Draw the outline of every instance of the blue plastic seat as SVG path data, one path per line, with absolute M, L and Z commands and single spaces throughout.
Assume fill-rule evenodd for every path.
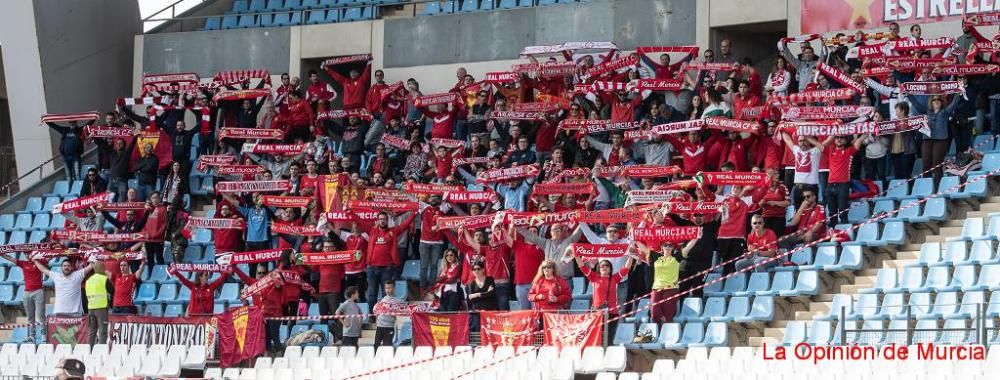
M 46 232 L 43 230 L 35 230 L 31 232 L 31 233 L 28 240 L 28 243 L 34 244 L 36 243 L 40 243 L 44 240 L 46 236 Z
M 959 304 L 958 293 L 956 292 L 941 292 L 936 295 L 933 306 L 930 312 L 916 316 L 919 319 L 940 319 L 945 318 L 945 316 L 954 314 L 957 312 Z
M 922 244 L 917 263 L 907 265 L 910 266 L 922 266 L 920 267 L 930 266 L 938 263 L 942 260 L 941 255 L 941 245 L 937 242 L 927 242 Z
M 293 12 L 289 21 L 289 26 L 302 25 L 303 23 L 302 16 L 302 12 Z
M 702 342 L 696 343 L 690 343 L 688 347 L 721 347 L 728 346 L 728 329 L 726 323 L 722 322 L 712 322 L 707 325 Z
M 198 243 L 210 243 L 212 240 L 212 234 L 210 230 L 206 229 L 196 229 L 193 238 L 193 242 Z
M 963 263 L 980 264 L 994 263 L 997 262 L 996 252 L 994 250 L 992 241 L 988 240 L 973 240 L 969 256 Z
M 269 26 L 280 27 L 287 26 L 291 25 L 291 14 L 286 12 L 281 12 L 283 13 L 278 13 L 274 14 L 270 25 L 264 25 L 262 21 L 261 26 Z
M 49 226 L 45 230 L 49 231 L 59 229 L 63 229 L 66 225 L 66 221 L 65 217 L 61 214 L 52 215 Z
M 184 309 L 183 305 L 179 304 L 171 304 L 167 305 L 164 311 L 164 317 L 180 317 L 184 315 Z
M 338 10 L 328 10 L 326 14 L 326 17 L 324 21 L 327 23 L 335 23 L 340 21 L 340 11 Z
M 892 217 L 883 219 L 884 222 L 897 221 L 912 223 L 924 223 L 928 221 L 920 217 L 922 201 L 918 199 L 905 199 L 900 202 L 900 210 Z
M 726 297 L 710 297 L 705 301 L 703 310 L 700 316 L 688 318 L 689 321 L 706 322 L 710 321 L 713 317 L 722 317 L 726 311 Z
M 150 283 L 146 282 L 140 284 L 134 302 L 139 305 L 149 302 L 156 300 L 157 286 L 155 283 Z
M 306 24 L 312 25 L 313 24 L 320 24 L 328 22 L 326 19 L 326 10 L 315 10 L 308 12 L 307 17 Z
M 221 20 L 223 20 L 219 17 L 207 17 L 206 20 L 203 30 L 218 30 L 222 28 L 221 25 Z
M 782 344 L 784 346 L 794 346 L 806 340 L 806 322 L 804 321 L 793 320 L 788 322 L 785 328 Z
M 1000 317 L 1000 293 L 991 293 L 990 300 L 989 304 L 986 309 L 985 314 L 986 317 L 991 320 L 995 318 Z
M 913 183 L 913 187 L 910 192 L 909 197 L 914 198 L 922 198 L 931 196 L 935 192 L 934 183 L 934 178 L 917 178 Z
M 247 0 L 234 0 L 232 8 L 232 12 L 237 13 L 244 13 L 249 11 L 250 9 L 248 6 Z M 255 3 L 259 0 L 254 0 Z
M 420 265 L 419 260 L 407 260 L 404 264 L 401 277 L 406 280 L 415 281 L 419 281 Z
M 443 13 L 441 6 L 441 4 L 437 1 L 426 2 L 423 10 L 422 15 L 427 16 L 435 15 Z
M 8 245 L 21 244 L 27 243 L 27 235 L 25 231 L 13 231 L 10 235 L 7 242 Z
M 499 9 L 513 9 L 518 7 L 518 0 L 501 0 L 498 6 Z
M 890 221 L 883 224 L 881 236 L 877 244 L 870 244 L 867 246 L 875 246 L 898 245 L 906 243 L 906 233 L 905 224 L 900 221 Z
M 808 265 L 812 264 L 812 256 L 813 252 L 812 247 L 803 247 L 793 252 L 789 257 L 789 259 L 794 265 L 773 267 L 772 270 L 776 272 L 794 272 L 804 265 Z
M 948 199 L 953 199 L 953 196 L 959 193 L 961 189 L 957 187 L 961 182 L 961 178 L 957 176 L 943 176 L 940 181 L 938 185 L 942 197 Z
M 876 277 L 875 283 L 872 288 L 862 289 L 858 291 L 861 294 L 878 294 L 884 292 L 889 289 L 894 289 L 897 285 L 897 271 L 893 268 L 883 268 L 878 270 Z
M 655 344 L 651 344 L 651 346 L 660 349 L 679 349 L 684 347 L 680 342 L 681 338 L 681 325 L 678 323 L 664 323 L 660 328 Z
M 861 247 L 856 245 L 845 245 L 842 249 L 838 262 L 834 265 L 825 265 L 822 270 L 829 271 L 853 271 L 860 270 L 863 265 L 863 255 Z
M 288 21 L 288 13 L 279 13 L 277 14 L 263 14 L 257 15 L 258 20 L 258 24 L 257 26 L 265 28 L 270 27 L 277 27 L 287 25 Z M 284 22 L 280 25 L 276 24 L 278 22 Z M 284 20 L 279 16 L 284 15 Z
M 162 284 L 159 288 L 155 302 L 163 303 L 175 300 L 177 296 L 178 291 L 177 284 L 166 283 L 168 284 Z
M 268 0 L 264 3 L 266 3 L 264 10 L 267 11 L 275 11 L 280 10 L 284 8 L 284 0 Z
M 223 313 L 227 309 L 227 305 L 226 302 L 217 301 L 214 303 L 213 312 L 214 314 L 218 314 Z
M 941 222 L 948 220 L 948 204 L 945 198 L 938 197 L 928 199 L 923 206 L 923 211 L 917 221 L 925 222 L 925 223 L 930 221 Z
M 27 230 L 31 229 L 33 222 L 33 215 L 29 213 L 27 214 L 19 214 L 16 219 L 16 221 L 14 225 L 14 229 L 19 230 Z
M 996 148 L 995 146 L 996 140 L 992 134 L 987 133 L 978 135 L 974 138 L 972 146 L 976 151 L 985 153 L 989 153 L 996 152 Z
M 794 289 L 795 281 L 795 273 L 791 271 L 783 271 L 781 272 L 776 272 L 772 281 L 769 289 L 758 291 L 754 294 L 757 296 L 773 296 L 777 295 L 782 291 L 790 291 Z
M 0 287 L 0 304 L 9 305 L 14 298 L 15 294 L 15 284 L 2 284 Z
M 747 287 L 745 291 L 732 292 L 731 296 L 751 296 L 761 291 L 766 291 L 769 289 L 770 281 L 770 274 L 766 272 L 755 272 L 750 275 Z
M 889 200 L 901 200 L 909 195 L 909 179 L 895 179 L 890 181 L 888 188 L 884 196 L 875 198 L 876 201 Z
M 613 344 L 618 345 L 625 345 L 630 348 L 637 348 L 638 345 L 632 343 L 636 335 L 636 328 L 635 324 L 629 323 L 620 323 L 613 335 Z
M 302 0 L 285 0 L 284 5 L 282 9 L 289 10 L 298 10 L 305 9 L 305 7 Z
M 819 270 L 827 266 L 835 265 L 837 260 L 837 247 L 832 245 L 824 245 L 817 248 L 815 259 L 811 265 L 803 265 L 799 266 L 799 269 L 804 271 L 813 270 Z M 877 224 L 870 224 L 875 225 L 877 229 Z
M 977 281 L 974 286 L 968 288 L 967 291 L 986 290 L 995 291 L 1000 290 L 1000 264 L 989 264 L 987 265 L 983 265 L 980 269 Z
M 321 0 L 302 0 L 300 4 L 302 10 L 303 9 L 315 9 L 322 8 L 323 6 L 320 1 Z
M 694 322 L 684 324 L 682 331 L 681 338 L 677 344 L 685 348 L 695 344 L 699 344 L 704 340 L 705 324 Z
M 152 274 L 146 275 L 149 277 L 143 280 L 149 282 L 162 283 L 171 282 L 170 276 L 167 272 L 167 267 L 164 265 L 155 265 L 152 270 Z
M 958 240 L 955 240 L 946 242 L 944 253 L 940 261 L 929 266 L 933 267 L 944 266 L 952 266 L 967 260 L 968 252 L 968 245 L 966 241 Z
M 649 318 L 650 311 L 649 310 L 650 298 L 641 298 L 636 305 L 637 311 L 630 316 L 626 317 L 624 322 L 631 323 L 638 323 L 647 322 Z
M 720 316 L 712 316 L 707 319 L 711 322 L 725 322 L 734 321 L 737 319 L 746 317 L 750 309 L 750 304 L 749 297 L 740 296 L 730 298 L 727 306 L 725 306 L 725 313 Z
M 774 320 L 774 314 L 775 310 L 774 303 L 774 297 L 770 296 L 756 296 L 753 300 L 749 313 L 744 317 L 735 318 L 735 322 L 741 323 L 754 322 L 762 322 Z
M 362 8 L 350 8 L 345 10 L 343 15 L 341 19 L 344 21 L 356 21 L 362 19 Z
M 255 28 L 259 26 L 259 20 L 257 15 L 246 14 L 248 15 L 243 15 L 239 16 L 239 20 L 238 25 L 239 28 Z
M 779 292 L 779 296 L 812 296 L 817 294 L 818 292 L 819 283 L 818 272 L 814 271 L 801 271 L 798 275 L 796 284 L 794 289 L 790 291 L 783 291 Z
M 540 6 L 544 6 L 553 5 L 558 3 L 557 0 L 538 0 L 538 5 Z
M 988 192 L 988 180 L 985 178 L 986 174 L 977 174 L 969 173 L 966 186 L 964 186 L 962 192 L 957 194 L 952 197 L 954 199 L 983 198 L 987 196 Z
M 24 295 L 24 285 L 17 285 L 17 289 L 15 295 L 13 299 L 9 305 L 13 306 L 14 305 L 23 305 Z M 49 306 L 51 306 L 52 305 L 47 305 L 47 311 Z
M 870 218 L 870 207 L 867 201 L 856 201 L 851 203 L 848 213 L 848 221 L 855 224 L 860 223 Z
M 687 322 L 699 318 L 703 311 L 703 303 L 701 298 L 687 297 L 682 301 L 677 315 L 674 320 L 680 322 Z
M 412 341 L 412 323 L 408 320 L 402 323 L 397 329 L 394 340 L 393 345 L 397 347 L 405 343 Z
M 816 320 L 832 320 L 841 319 L 842 316 L 849 316 L 853 311 L 853 303 L 851 295 L 841 294 L 834 294 L 830 308 L 830 313 L 827 315 L 815 317 Z
M 708 273 L 705 278 L 705 282 L 706 286 L 703 288 L 703 292 L 711 292 L 716 293 L 721 292 L 724 284 L 722 281 L 717 281 L 722 275 L 718 273 Z
M 930 314 L 933 306 L 931 299 L 931 293 L 925 293 L 911 293 L 907 303 L 910 314 L 915 318 L 919 318 Z
M 885 213 L 891 213 L 896 210 L 895 201 L 886 199 L 888 200 L 876 200 L 875 205 L 871 214 L 873 217 Z
M 158 317 L 162 317 L 164 312 L 162 304 L 152 303 L 145 306 L 143 311 L 143 315 L 148 316 Z
M 948 240 L 972 240 L 982 238 L 985 234 L 985 226 L 983 218 L 973 217 L 964 219 L 961 236 Z
M 577 300 L 572 300 L 570 306 L 570 310 L 589 310 L 590 303 L 588 300 L 580 299 L 575 299 Z
M 52 213 L 53 207 L 54 206 L 62 202 L 61 198 L 58 196 L 52 196 L 44 198 L 42 209 L 39 213 L 44 213 L 48 214 Z
M 174 300 L 167 301 L 168 304 L 174 304 L 185 305 L 190 303 L 191 298 L 191 294 L 190 289 L 186 286 L 179 286 L 179 290 L 177 296 Z
M 222 29 L 236 29 L 238 26 L 239 16 L 233 14 L 223 15 L 222 22 Z M 192 186 L 193 189 L 196 189 L 196 187 Z
M 1000 153 L 986 153 L 983 157 L 982 162 L 982 166 L 980 170 L 974 171 L 967 173 L 967 177 L 971 179 L 972 176 L 985 175 L 988 173 L 996 171 L 1000 168 Z
M 632 339 L 629 339 L 625 344 L 627 348 L 653 350 L 662 349 L 663 345 L 658 342 L 661 329 L 656 323 L 641 323 L 638 327 L 634 327 L 636 325 L 628 324 L 620 324 L 619 329 L 616 333 L 614 341 L 618 341 L 618 335 L 621 325 L 626 325 L 633 326 L 633 333 L 632 337 L 633 337 L 639 334 L 648 334 L 654 339 L 649 343 L 632 343 Z M 627 330 L 621 333 L 627 333 Z
M 10 231 L 14 229 L 15 223 L 15 216 L 11 214 L 4 214 L 0 216 L 0 230 L 5 231 Z
M 475 12 L 480 11 L 479 6 L 479 2 L 476 0 L 462 0 L 461 7 L 460 11 L 464 13 L 469 12 Z
M 43 194 L 43 197 L 64 197 L 68 195 L 70 191 L 70 183 L 65 180 L 60 180 L 55 182 L 51 193 L 47 193 Z
M 905 267 L 899 278 L 899 281 L 896 287 L 891 289 L 884 289 L 885 293 L 902 293 L 915 291 L 923 285 L 924 278 L 923 269 L 920 267 Z
M 736 273 L 725 280 L 724 288 L 719 292 L 711 292 L 706 289 L 703 293 L 708 297 L 717 296 L 726 296 L 738 292 L 746 291 L 747 281 L 748 281 L 746 273 Z
M 987 227 L 984 236 L 976 240 L 1000 240 L 1000 214 L 991 214 L 989 218 Z M 4 229 L 1 226 L 0 229 Z
M 831 325 L 830 321 L 822 320 L 814 320 L 809 329 L 808 338 L 808 342 L 815 346 L 824 346 L 829 344 L 831 340 Z
M 291 329 L 289 336 L 294 336 L 301 333 L 309 330 L 311 326 L 307 325 L 301 324 L 295 324 Z
M 395 296 L 400 299 L 405 300 L 408 298 L 408 282 L 401 280 L 397 280 L 395 283 Z

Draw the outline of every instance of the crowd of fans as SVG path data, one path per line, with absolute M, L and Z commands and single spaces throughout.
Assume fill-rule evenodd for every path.
M 315 293 L 291 283 L 279 284 L 253 297 L 268 317 L 297 315 L 300 300 L 319 302 L 321 314 L 363 314 L 357 303 L 398 302 L 394 287 L 406 260 L 419 260 L 420 269 L 411 300 L 434 300 L 439 311 L 506 310 L 513 304 L 523 309 L 568 310 L 576 276 L 586 278 L 593 292 L 591 307 L 616 315 L 633 307 L 633 301 L 651 293 L 653 303 L 697 286 L 704 280 L 680 281 L 711 268 L 714 256 L 729 272 L 753 266 L 786 249 L 822 238 L 838 223 L 845 223 L 849 197 L 865 179 L 884 187 L 889 179 L 910 178 L 919 157 L 918 171 L 938 166 L 953 142 L 961 152 L 970 147 L 973 134 L 1000 132 L 995 94 L 999 89 L 996 73 L 954 78 L 964 83 L 965 93 L 942 96 L 900 96 L 899 83 L 948 79 L 927 68 L 864 77 L 865 62 L 848 54 L 852 46 L 921 38 L 919 24 L 904 37 L 894 23 L 887 34 L 875 37 L 861 32 L 848 44 L 825 44 L 826 40 L 780 43 L 772 67 L 764 71 L 747 58 L 738 59 L 728 38 L 691 60 L 672 63 L 670 54 L 642 56 L 639 63 L 595 77 L 586 74 L 596 65 L 628 54 L 566 54 L 548 58 L 548 63 L 576 62 L 576 73 L 555 77 L 522 73 L 507 83 L 491 84 L 460 68 L 448 102 L 425 106 L 418 79 L 408 79 L 400 86 L 385 82 L 383 72 L 362 61 L 323 67 L 331 82 L 310 71 L 307 84 L 284 73 L 269 97 L 213 102 L 211 92 L 163 93 L 172 103 L 147 110 L 156 117 L 137 115 L 122 104 L 97 124 L 146 131 L 159 129 L 168 136 L 157 144 L 172 144 L 173 162 L 161 164 L 152 145 L 136 147 L 138 138 L 86 139 L 84 125 L 49 125 L 63 136 L 60 147 L 70 180 L 77 180 L 85 140 L 95 142 L 101 151 L 97 167 L 84 174 L 81 197 L 110 190 L 118 202 L 147 202 L 146 209 L 112 213 L 94 208 L 66 215 L 73 229 L 97 231 L 109 220 L 117 232 L 145 232 L 145 242 L 107 244 L 106 251 L 143 251 L 146 271 L 164 263 L 164 242 L 171 242 L 173 262 L 181 263 L 191 235 L 184 230 L 192 205 L 214 204 L 214 218 L 242 219 L 246 230 L 212 230 L 215 253 L 287 248 L 295 252 L 360 250 L 364 258 L 351 264 L 304 266 L 288 253 L 273 263 L 251 265 L 249 274 L 234 268 L 237 277 L 249 286 L 273 270 L 296 272 L 313 285 Z M 876 111 L 861 117 L 879 122 L 927 114 L 930 129 L 888 135 L 800 136 L 784 126 L 778 97 L 844 87 L 817 69 L 819 62 L 837 68 L 865 87 L 861 93 L 839 100 L 818 99 L 803 105 L 871 105 Z M 25 271 L 25 309 L 39 321 L 41 272 L 56 280 L 56 314 L 80 314 L 80 284 L 85 281 L 90 310 L 109 308 L 116 313 L 136 313 L 132 298 L 143 268 L 139 263 L 99 263 L 77 269 L 66 261 L 58 271 L 6 256 Z M 442 218 L 503 213 L 617 209 L 625 207 L 630 190 L 673 189 L 673 200 L 722 203 L 718 212 L 670 213 L 653 208 L 640 222 L 607 223 L 464 223 L 440 228 Z M 189 178 L 199 159 L 191 154 L 196 135 L 198 155 L 233 155 L 238 163 L 262 167 L 258 174 L 221 175 L 211 166 L 206 172 L 215 182 L 288 179 L 290 190 L 272 193 L 216 193 L 184 203 L 193 190 Z M 758 129 L 749 134 L 710 128 L 640 139 L 626 138 L 630 131 L 587 132 L 559 127 L 565 120 L 586 119 L 638 122 L 635 131 L 649 131 L 658 125 L 715 117 L 756 121 Z M 331 219 L 326 184 L 332 176 L 338 189 L 384 189 L 419 202 L 418 211 L 362 210 L 348 220 Z M 223 128 L 281 129 L 285 144 L 306 144 L 291 155 L 252 153 L 254 140 L 217 138 Z M 212 313 L 214 290 L 229 277 L 228 271 L 213 279 L 205 272 L 193 280 L 176 276 L 192 293 L 188 314 Z M 700 236 L 685 242 L 646 242 L 632 239 L 630 231 L 640 226 L 700 226 Z M 766 172 L 767 184 L 714 186 L 692 183 L 700 172 Z M 627 255 L 594 262 L 574 256 L 573 243 L 628 244 Z M 640 78 L 683 81 L 680 91 L 649 91 L 626 86 L 606 90 L 582 87 L 595 81 L 628 83 Z M 660 177 L 596 176 L 598 169 L 642 164 L 679 167 L 678 172 Z M 953 47 L 892 53 L 924 58 L 953 56 L 962 64 L 974 39 L 966 26 Z M 538 163 L 538 175 L 516 176 L 497 182 L 483 181 L 488 172 Z M 536 194 L 535 186 L 553 183 L 591 183 L 588 193 Z M 501 113 L 541 102 L 553 105 L 537 120 L 503 118 Z M 264 194 L 313 197 L 306 207 L 276 208 L 265 204 Z M 357 345 L 360 322 L 344 317 L 338 341 Z M 84 276 L 92 271 L 107 277 L 115 294 L 110 305 L 97 299 L 108 295 Z M 658 303 L 651 312 L 653 322 L 671 322 L 677 301 Z M 319 228 L 322 234 L 288 234 L 271 231 L 279 223 Z M 454 201 L 452 192 L 492 192 L 488 200 L 471 203 Z M 393 318 L 378 318 L 378 342 L 391 342 Z M 687 63 L 733 63 L 730 70 L 686 70 Z M 268 321 L 269 348 L 281 347 L 277 337 L 278 321 Z M 324 118 L 339 97 L 348 118 Z M 451 191 L 423 192 L 415 184 L 451 185 Z M 208 114 L 208 123 L 184 124 L 189 110 L 198 121 Z M 986 63 L 987 54 L 978 54 L 971 63 Z M 776 261 L 754 269 L 760 271 L 783 263 Z M 941 178 L 940 167 L 928 174 Z

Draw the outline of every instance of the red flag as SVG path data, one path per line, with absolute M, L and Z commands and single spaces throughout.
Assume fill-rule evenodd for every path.
M 497 346 L 501 345 L 512 346 L 533 345 L 532 338 L 536 328 L 536 312 L 532 310 L 523 310 L 506 312 L 486 311 L 480 312 L 481 318 L 481 345 L 486 346 Z
M 444 314 L 420 312 L 415 312 L 411 315 L 413 331 L 413 342 L 414 346 L 431 346 L 435 347 L 444 346 L 463 346 L 469 344 L 469 313 L 464 313 Z
M 590 313 L 574 314 L 544 313 L 543 318 L 545 333 L 545 346 L 554 346 L 558 349 L 569 346 L 577 347 L 588 346 L 600 346 L 602 342 L 602 331 L 604 316 L 602 312 L 588 312 Z
M 219 337 L 220 357 L 220 366 L 229 367 L 244 360 L 256 357 L 264 353 L 265 349 L 264 320 L 261 310 L 256 307 L 243 306 L 235 308 L 231 308 L 216 316 Z
M 48 343 L 53 345 L 62 344 L 88 344 L 88 315 L 76 317 L 64 317 L 48 316 L 46 322 L 47 326 L 46 331 L 46 338 Z

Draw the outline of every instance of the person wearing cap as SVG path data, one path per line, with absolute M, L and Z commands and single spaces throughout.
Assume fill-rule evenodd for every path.
M 80 360 L 72 358 L 65 358 L 60 361 L 56 367 L 56 374 L 55 379 L 60 380 L 80 380 L 84 379 L 86 372 L 86 365 Z
M 658 324 L 671 323 L 675 315 L 678 302 L 678 283 L 681 264 L 678 259 L 684 255 L 676 249 L 676 243 L 669 241 L 660 242 L 660 250 L 651 249 L 641 241 L 636 241 L 636 247 L 653 269 L 653 278 L 650 296 L 650 307 L 651 321 Z M 690 240 L 684 245 L 684 251 L 689 251 L 698 240 Z

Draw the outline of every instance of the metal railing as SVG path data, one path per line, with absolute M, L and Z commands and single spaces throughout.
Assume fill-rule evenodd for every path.
M 198 3 L 186 8 L 180 12 L 182 13 L 191 11 L 208 2 L 214 2 L 217 0 L 177 0 L 158 11 L 142 19 L 144 33 L 147 30 L 152 31 L 161 25 L 156 25 L 148 29 L 146 27 L 147 23 L 153 22 L 162 24 L 166 20 L 171 20 L 177 17 L 178 11 L 177 9 L 179 5 L 194 2 Z M 163 18 L 162 19 L 168 11 L 170 15 L 169 18 Z
M 408 5 L 413 5 L 410 16 L 416 17 L 422 14 L 418 9 L 417 5 L 435 2 L 440 4 L 440 0 L 408 0 L 396 2 L 389 4 L 340 4 L 307 9 L 287 10 L 274 10 L 252 11 L 237 14 L 232 13 L 205 15 L 176 16 L 175 10 L 171 10 L 171 17 L 165 17 L 166 11 L 178 4 L 187 1 L 202 1 L 190 9 L 194 9 L 203 3 L 211 0 L 177 0 L 175 3 L 142 20 L 144 25 L 148 23 L 159 23 L 161 24 L 149 29 L 148 33 L 154 33 L 158 30 L 165 28 L 172 23 L 180 23 L 178 30 L 185 31 L 203 30 L 206 20 L 216 18 L 220 19 L 226 16 L 254 15 L 258 16 L 282 14 L 298 14 L 301 20 L 299 24 L 274 26 L 275 27 L 284 27 L 302 25 L 307 25 L 309 12 L 335 10 L 340 11 L 358 8 L 374 8 L 378 10 L 393 7 L 397 8 Z M 461 0 L 457 0 L 450 3 L 450 9 L 445 8 L 445 4 L 440 6 L 443 14 L 455 14 L 460 13 Z M 494 8 L 481 11 L 484 12 L 506 9 L 498 8 L 501 0 L 492 0 Z M 378 19 L 382 17 L 382 12 L 373 12 L 372 19 Z M 530 6 L 538 6 L 536 1 Z M 265 27 L 258 25 L 253 28 Z M 519 10 L 525 7 L 518 7 Z
M 17 178 L 6 184 L 0 186 L 0 194 L 5 194 L 5 199 L 10 199 L 11 195 L 20 191 L 20 181 L 32 175 L 37 172 L 39 177 L 39 181 L 45 178 L 44 167 L 50 163 L 61 157 L 62 156 L 58 154 L 44 161 L 40 164 Z M 52 172 L 56 172 L 62 168 L 57 168 Z
M 978 304 L 930 305 L 904 305 L 900 308 L 893 307 L 901 312 L 885 315 L 878 315 L 868 319 L 862 318 L 865 313 L 855 310 L 855 314 L 849 313 L 847 307 L 842 307 L 839 315 L 833 317 L 831 323 L 835 324 L 831 344 L 838 345 L 882 346 L 893 345 L 909 345 L 933 343 L 939 345 L 981 345 L 1000 344 L 998 337 L 1000 323 L 994 318 L 986 316 L 987 303 Z M 938 323 L 941 319 L 936 315 L 935 307 L 954 307 L 957 312 L 949 319 L 949 315 L 942 315 L 945 321 L 962 320 L 962 324 L 958 326 Z M 922 322 L 934 321 L 932 327 Z M 961 315 L 963 309 L 968 311 L 968 315 Z M 975 310 L 969 310 L 973 305 Z

